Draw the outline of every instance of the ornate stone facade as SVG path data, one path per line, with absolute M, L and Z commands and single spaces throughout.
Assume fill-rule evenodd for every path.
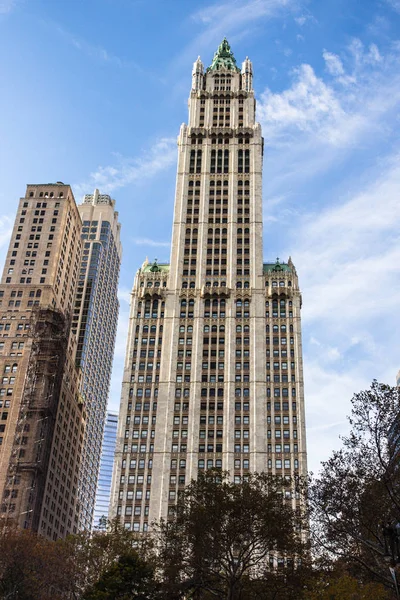
M 211 66 L 205 71 L 200 58 L 193 65 L 188 125 L 182 124 L 178 140 L 178 163 L 170 265 L 144 264 L 137 274 L 133 285 L 128 340 L 121 403 L 110 516 L 118 515 L 128 528 L 146 532 L 150 523 L 171 513 L 179 490 L 197 476 L 199 469 L 220 468 L 229 471 L 234 481 L 239 481 L 249 473 L 264 471 L 291 475 L 306 473 L 306 451 L 300 310 L 301 298 L 296 271 L 291 261 L 264 264 L 262 249 L 262 178 L 263 140 L 260 126 L 255 120 L 252 64 L 247 57 L 240 69 L 225 39 L 217 50 Z

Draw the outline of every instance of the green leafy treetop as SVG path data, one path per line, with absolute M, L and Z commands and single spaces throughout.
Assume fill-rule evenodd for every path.
M 206 71 L 213 71 L 223 69 L 236 72 L 241 72 L 237 65 L 232 51 L 228 42 L 226 38 L 224 38 L 214 55 L 211 66 Z

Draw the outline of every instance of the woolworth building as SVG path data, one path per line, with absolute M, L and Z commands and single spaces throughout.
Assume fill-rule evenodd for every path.
M 179 491 L 204 469 L 219 468 L 229 471 L 233 480 L 239 482 L 251 472 L 305 475 L 307 468 L 300 310 L 301 297 L 296 270 L 292 262 L 263 262 L 262 174 L 263 142 L 261 127 L 257 122 L 252 63 L 247 57 L 239 68 L 225 38 L 207 69 L 198 57 L 193 67 L 188 122 L 180 127 L 170 264 L 144 263 L 136 274 L 131 299 L 128 339 L 123 381 L 110 516 L 119 516 L 127 529 L 146 532 L 152 521 L 172 514 Z

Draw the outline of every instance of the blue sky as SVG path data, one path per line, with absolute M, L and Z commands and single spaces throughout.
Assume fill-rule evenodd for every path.
M 264 257 L 268 259 L 292 257 L 298 271 L 303 295 L 303 339 L 308 433 L 309 465 L 313 471 L 340 443 L 338 436 L 346 431 L 352 393 L 368 387 L 373 378 L 393 384 L 400 365 L 399 335 L 400 279 L 399 207 L 400 203 L 400 0 L 245 0 L 225 2 L 167 0 L 0 0 L 0 258 L 3 262 L 19 197 L 24 194 L 26 184 L 61 180 L 72 185 L 77 201 L 96 187 L 116 199 L 122 225 L 123 259 L 120 282 L 121 311 L 110 407 L 118 408 L 126 338 L 129 295 L 135 272 L 146 256 L 168 262 L 174 197 L 177 134 L 181 123 L 186 121 L 192 64 L 199 54 L 207 65 L 221 39 L 226 35 L 240 64 L 247 54 L 253 61 L 258 114 L 265 140 L 264 177 Z

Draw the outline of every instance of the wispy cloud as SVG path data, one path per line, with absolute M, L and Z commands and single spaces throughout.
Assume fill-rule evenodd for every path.
M 325 326 L 337 333 L 345 333 L 350 344 L 353 335 L 359 335 L 372 320 L 392 313 L 400 303 L 400 269 L 400 235 L 398 231 L 400 184 L 400 154 L 388 158 L 381 166 L 378 180 L 374 172 L 371 180 L 364 178 L 365 189 L 358 190 L 346 201 L 316 213 L 307 213 L 296 225 L 296 261 L 301 267 L 302 278 L 306 285 L 307 295 L 303 317 L 308 324 L 318 322 L 319 327 L 326 320 Z M 346 310 L 336 311 L 341 304 Z
M 148 150 L 143 152 L 142 156 L 133 158 L 116 155 L 116 160 L 113 165 L 105 166 L 99 166 L 96 171 L 92 172 L 86 182 L 80 183 L 73 186 L 78 197 L 96 187 L 107 193 L 113 192 L 137 181 L 143 181 L 172 166 L 176 161 L 176 138 L 161 138 Z
M 387 57 L 382 57 L 377 46 L 373 43 L 366 49 L 359 40 L 353 40 L 346 50 L 345 55 L 347 70 L 343 61 L 337 54 L 324 50 L 323 55 L 328 73 L 332 78 L 327 81 L 316 74 L 312 66 L 306 63 L 292 70 L 292 86 L 277 94 L 266 88 L 258 104 L 258 116 L 263 126 L 264 133 L 268 144 L 274 146 L 278 143 L 289 142 L 300 131 L 336 146 L 353 145 L 359 141 L 360 134 L 370 131 L 379 120 L 380 116 L 398 104 L 400 96 L 400 72 L 398 67 L 399 53 L 395 47 Z M 302 142 L 308 141 L 303 138 Z
M 170 247 L 170 242 L 165 242 L 154 240 L 147 238 L 138 238 L 140 239 L 135 239 L 133 240 L 135 244 L 140 245 L 154 247 Z
M 16 6 L 17 4 L 17 0 L 0 0 L 0 15 L 3 14 L 7 14 L 11 12 Z
M 127 303 L 129 306 L 130 302 L 131 294 L 131 290 L 130 290 L 126 288 L 121 288 L 121 286 L 118 290 L 118 299 L 122 302 Z
M 271 196 L 279 196 L 295 190 L 297 195 L 301 192 L 301 184 L 327 172 L 334 165 L 342 162 L 357 149 L 370 148 L 372 152 L 378 140 L 384 141 L 392 129 L 391 120 L 395 119 L 400 102 L 400 49 L 394 43 L 385 56 L 374 44 L 366 48 L 359 40 L 354 40 L 343 52 L 341 56 L 331 53 L 328 49 L 324 51 L 327 68 L 324 75 L 317 75 L 312 65 L 304 64 L 292 70 L 292 85 L 280 92 L 272 91 L 267 88 L 257 102 L 257 115 L 262 125 L 268 157 L 268 168 L 273 174 L 268 183 L 268 191 Z M 304 205 L 298 204 L 294 210 L 302 212 Z
M 0 215 L 0 265 L 4 265 L 8 246 L 9 240 L 10 240 L 14 222 L 14 218 L 9 215 Z
M 393 8 L 396 12 L 400 13 L 400 0 L 386 0 L 387 4 Z
M 285 15 L 297 10 L 300 0 L 235 0 L 228 2 L 224 1 L 211 4 L 193 13 L 190 19 L 195 23 L 204 29 L 200 33 L 193 41 L 191 47 L 198 52 L 210 47 L 211 44 L 219 43 L 224 36 L 230 36 L 230 38 L 238 36 L 242 37 L 243 31 L 250 35 L 252 31 L 252 26 L 259 22 Z
M 123 68 L 131 68 L 141 73 L 142 69 L 138 64 L 131 60 L 127 60 L 114 54 L 104 47 L 100 45 L 94 44 L 78 36 L 72 32 L 66 29 L 58 23 L 51 20 L 41 20 L 42 24 L 51 30 L 53 34 L 55 33 L 67 43 L 90 58 L 97 62 L 107 64 L 112 67 Z
M 0 215 L 0 248 L 1 248 L 8 243 L 11 235 L 14 222 L 14 219 L 7 215 Z
M 400 52 L 395 43 L 384 51 L 373 44 L 367 47 L 355 39 L 339 53 L 324 49 L 325 70 L 318 74 L 310 63 L 293 69 L 291 85 L 279 92 L 268 89 L 260 97 L 257 108 L 266 142 L 266 196 L 264 204 L 265 222 L 270 238 L 275 235 L 278 245 L 285 238 L 285 248 L 277 248 L 284 256 L 291 254 L 298 269 L 303 296 L 303 338 L 309 453 L 311 469 L 317 470 L 319 460 L 326 459 L 332 449 L 340 444 L 339 435 L 346 431 L 344 416 L 350 412 L 350 400 L 354 392 L 368 387 L 373 377 L 391 383 L 400 364 L 397 335 L 393 320 L 400 302 L 400 236 L 398 229 L 400 214 L 400 147 L 396 136 L 400 101 Z

